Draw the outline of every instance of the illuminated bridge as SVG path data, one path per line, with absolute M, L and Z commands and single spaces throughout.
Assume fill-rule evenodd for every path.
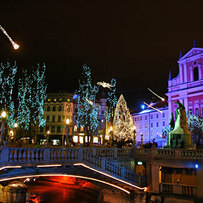
M 145 176 L 139 176 L 124 167 L 119 165 L 116 160 L 130 156 L 133 152 L 133 149 L 126 149 L 108 148 L 104 149 L 100 148 L 52 148 L 48 147 L 42 148 L 20 148 L 4 146 L 0 151 L 0 158 L 1 162 L 0 169 L 0 182 L 14 180 L 22 178 L 46 176 L 67 176 L 85 179 L 89 181 L 92 181 L 110 186 L 120 190 L 128 194 L 132 191 L 137 190 L 142 191 L 146 191 L 145 182 Z

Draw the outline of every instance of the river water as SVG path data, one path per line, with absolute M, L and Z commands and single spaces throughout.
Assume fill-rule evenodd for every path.
M 84 180 L 79 179 L 75 178 L 67 177 L 59 176 L 61 177 L 46 177 L 35 179 L 26 180 L 25 183 L 26 184 L 28 188 L 26 198 L 26 202 L 29 203 L 36 203 L 40 202 L 49 203 L 49 202 L 54 203 L 67 203 L 67 202 L 71 203 L 71 202 L 75 203 L 79 202 L 84 203 L 90 203 L 97 202 L 98 196 L 99 198 L 100 189 L 99 187 L 95 185 Z

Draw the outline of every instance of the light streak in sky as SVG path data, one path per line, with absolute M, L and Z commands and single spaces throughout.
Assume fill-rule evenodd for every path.
M 14 49 L 18 49 L 19 47 L 19 45 L 12 40 L 12 39 L 8 34 L 4 28 L 0 25 L 0 28 L 3 33 L 4 33 L 11 43 Z
M 103 81 L 104 82 L 97 82 L 97 85 L 102 86 L 102 87 L 111 89 L 111 87 L 114 87 L 112 85 Z
M 149 88 L 148 89 L 151 93 L 152 91 L 152 93 L 163 101 L 164 101 L 166 100 L 162 97 L 161 97 L 154 92 Z
M 143 102 L 144 104 L 153 109 L 161 113 L 163 112 L 154 107 L 150 105 L 145 102 Z

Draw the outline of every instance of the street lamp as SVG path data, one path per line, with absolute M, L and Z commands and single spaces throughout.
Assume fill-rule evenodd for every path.
M 136 147 L 136 126 L 134 126 L 133 129 L 134 129 L 133 134 L 134 132 L 133 142 L 133 146 Z
M 66 139 L 66 144 L 68 147 L 68 143 L 69 139 L 68 141 L 69 129 L 70 119 L 68 117 L 66 120 L 66 129 L 65 133 Z
M 5 138 L 4 139 L 6 128 L 6 119 L 7 115 L 6 111 L 3 111 L 1 114 L 2 121 L 1 130 L 0 128 L 1 133 L 1 137 L 0 140 L 1 144 L 3 142 Z

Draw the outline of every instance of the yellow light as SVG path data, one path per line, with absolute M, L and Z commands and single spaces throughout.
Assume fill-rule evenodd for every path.
M 78 141 L 78 136 L 73 136 L 73 142 L 77 143 Z
M 5 167 L 1 167 L 0 170 L 1 170 L 9 168 L 22 168 L 22 166 L 3 166 Z
M 135 129 L 133 130 L 136 130 L 136 126 L 132 127 Z
M 109 136 L 107 135 L 105 135 L 105 139 L 108 140 L 109 140 Z
M 11 131 L 9 132 L 12 137 L 14 134 L 13 130 L 9 130 Z
M 14 127 L 17 128 L 18 126 L 17 122 L 16 124 L 15 122 Z
M 113 127 L 111 125 L 110 130 L 111 131 L 113 131 Z
M 70 119 L 68 117 L 66 120 L 66 124 L 69 125 L 70 121 Z
M 79 141 L 82 145 L 83 143 L 83 136 L 80 136 L 79 139 Z
M 59 167 L 63 165 L 59 164 L 53 164 L 51 165 L 37 165 L 38 168 L 49 167 Z
M 1 114 L 2 118 L 6 118 L 7 114 L 4 110 Z
M 47 134 L 50 134 L 50 131 L 48 129 Z

